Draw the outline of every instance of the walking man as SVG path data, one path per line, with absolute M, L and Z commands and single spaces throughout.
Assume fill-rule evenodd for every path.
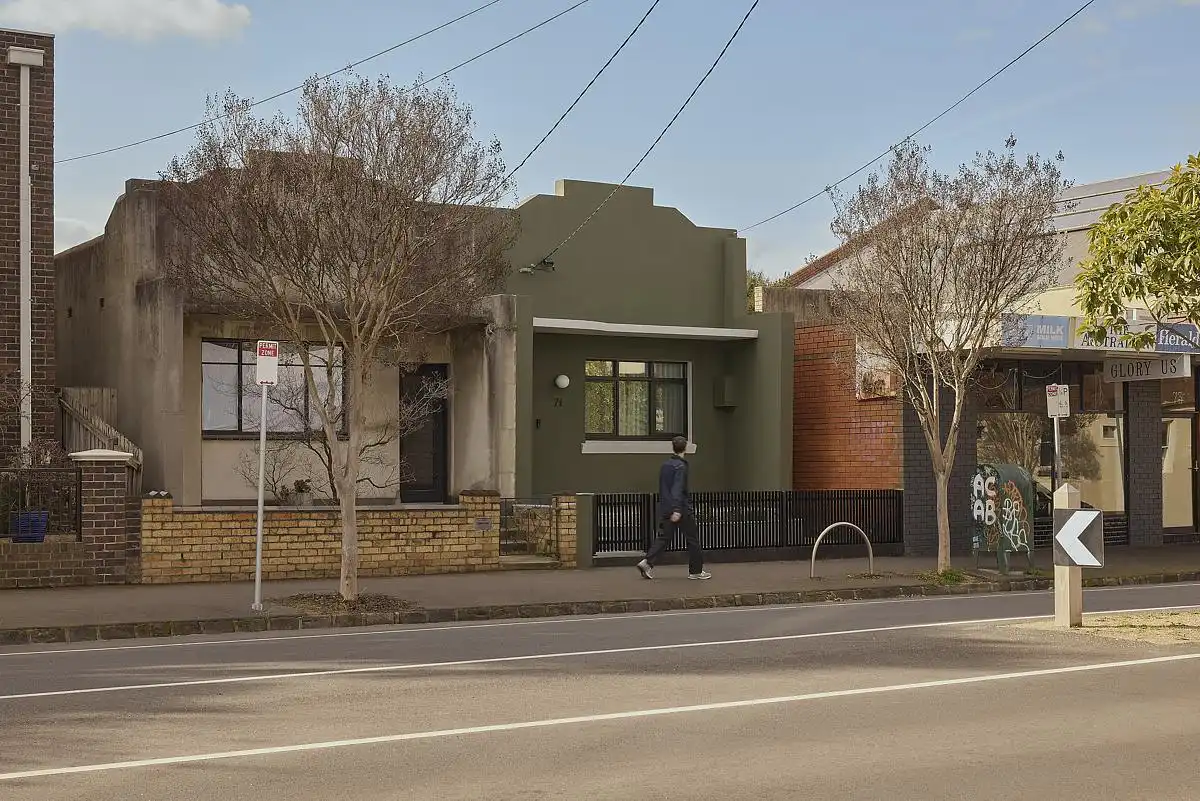
M 689 497 L 688 482 L 689 464 L 683 457 L 688 444 L 685 437 L 675 437 L 672 441 L 673 454 L 661 467 L 659 476 L 658 533 L 643 559 L 636 565 L 643 578 L 653 579 L 652 569 L 655 561 L 672 541 L 677 531 L 681 530 L 685 538 L 689 559 L 689 580 L 708 580 L 712 575 L 703 569 L 703 556 L 699 542 L 697 525 Z

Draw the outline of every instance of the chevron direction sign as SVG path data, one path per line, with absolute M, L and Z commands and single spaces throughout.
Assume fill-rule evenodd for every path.
M 1059 566 L 1100 568 L 1104 563 L 1104 536 L 1103 515 L 1102 511 L 1091 509 L 1055 509 L 1053 515 L 1053 544 L 1054 564 Z

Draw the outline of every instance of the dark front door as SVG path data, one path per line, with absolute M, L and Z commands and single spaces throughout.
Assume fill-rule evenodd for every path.
M 401 451 L 405 479 L 400 486 L 401 501 L 407 503 L 441 503 L 446 501 L 448 493 L 447 467 L 448 463 L 448 402 L 443 398 L 418 429 L 409 432 L 401 438 Z M 407 398 L 420 392 L 424 381 L 431 379 L 445 380 L 448 376 L 447 365 L 429 364 L 403 376 L 401 390 Z

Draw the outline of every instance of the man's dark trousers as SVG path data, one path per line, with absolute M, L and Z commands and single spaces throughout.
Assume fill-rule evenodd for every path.
M 682 531 L 688 551 L 689 565 L 689 573 L 693 575 L 700 574 L 703 570 L 703 556 L 699 541 L 697 524 L 693 515 L 689 512 L 684 512 L 677 523 L 672 523 L 668 517 L 660 522 L 658 532 L 646 555 L 646 561 L 651 565 L 655 564 L 656 560 L 666 549 L 674 538 L 677 531 Z

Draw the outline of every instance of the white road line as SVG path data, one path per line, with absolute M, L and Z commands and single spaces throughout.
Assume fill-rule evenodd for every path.
M 94 687 L 0 695 L 1 701 L 204 686 L 338 676 L 441 669 L 492 664 L 703 648 L 712 648 L 903 631 L 1045 619 L 1053 615 L 1033 615 L 911 624 L 748 638 L 664 644 L 578 651 L 542 653 L 422 663 L 411 663 L 252 675 L 166 682 Z M 1131 612 L 1167 611 L 1198 608 L 1191 605 L 1183 607 L 1159 607 L 1125 610 Z
M 0 781 L 8 781 L 86 773 L 122 770 L 326 750 L 351 747 L 437 739 L 555 727 L 729 710 L 959 686 L 1176 663 L 1200 659 L 1200 652 L 1169 656 L 982 675 L 908 683 L 691 705 L 467 727 L 229 751 L 21 771 L 0 774 Z
M 379 628 L 311 634 L 283 634 L 272 636 L 214 640 L 197 640 L 183 639 L 167 642 L 68 648 L 49 647 L 23 651 L 0 651 L 0 659 L 8 657 L 28 657 L 152 649 L 261 644 L 295 640 L 412 635 L 429 633 L 523 626 L 572 625 L 582 623 L 640 620 L 682 616 L 771 612 L 827 609 L 831 607 L 853 607 L 883 604 L 932 603 L 959 601 L 1000 601 L 1014 597 L 1033 595 L 1049 595 L 1052 591 L 1036 590 L 968 595 L 910 597 L 872 600 L 813 602 L 799 604 L 717 608 L 609 615 L 562 616 L 550 618 L 442 625 L 410 624 L 405 627 Z M 1130 585 L 1118 587 L 1088 588 L 1084 594 L 1132 590 L 1165 590 L 1178 587 L 1200 587 L 1200 583 L 1174 583 L 1157 585 Z M 1109 611 L 1151 611 L 1192 608 L 1188 606 Z
M 605 649 L 520 655 L 422 663 L 412 663 L 280 673 L 154 683 L 108 686 L 0 695 L 0 701 L 117 692 L 245 683 L 306 678 L 448 668 L 491 664 L 660 651 L 768 643 L 941 627 L 1018 621 L 1032 619 L 1028 617 L 1007 617 L 968 621 L 951 621 L 762 637 L 639 646 Z

